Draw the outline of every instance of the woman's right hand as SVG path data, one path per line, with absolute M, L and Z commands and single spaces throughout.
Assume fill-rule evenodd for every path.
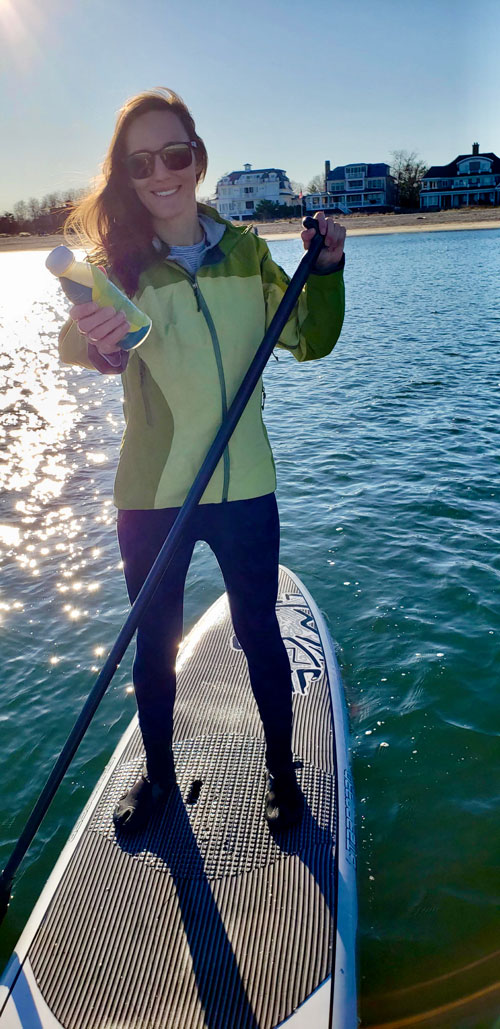
M 117 352 L 121 349 L 118 344 L 130 332 L 130 325 L 124 313 L 112 307 L 101 307 L 93 302 L 73 306 L 69 312 L 70 317 L 75 321 L 80 332 L 87 336 L 88 341 L 104 356 Z

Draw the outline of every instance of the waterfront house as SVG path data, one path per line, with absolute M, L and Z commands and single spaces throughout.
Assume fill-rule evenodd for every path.
M 376 211 L 380 212 L 393 210 L 397 202 L 397 186 L 395 178 L 390 174 L 390 166 L 384 163 L 366 164 L 351 164 L 330 169 L 330 161 L 325 161 L 325 192 L 306 195 L 304 201 L 306 212 L 313 212 L 317 210 L 332 211 L 339 210 L 346 214 L 352 211 Z
M 472 153 L 459 156 L 447 166 L 432 166 L 422 178 L 420 196 L 420 208 L 427 210 L 437 210 L 482 205 L 494 206 L 500 204 L 500 159 L 493 153 L 479 154 L 479 145 L 476 141 L 472 147 Z
M 244 220 L 254 218 L 256 205 L 262 200 L 268 200 L 283 206 L 292 205 L 297 202 L 297 198 L 293 190 L 290 182 L 284 170 L 276 168 L 254 169 L 247 163 L 241 171 L 233 171 L 218 180 L 216 190 L 215 207 L 224 218 Z

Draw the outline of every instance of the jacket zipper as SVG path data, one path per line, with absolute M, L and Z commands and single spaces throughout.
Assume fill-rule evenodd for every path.
M 220 346 L 215 325 L 208 307 L 199 286 L 196 275 L 192 275 L 181 265 L 172 260 L 173 265 L 185 274 L 192 287 L 196 302 L 198 311 L 203 314 L 210 333 L 218 371 L 221 394 L 222 420 L 226 418 L 228 408 L 227 403 L 227 393 Z M 230 471 L 230 460 L 228 446 L 223 451 L 223 483 L 222 502 L 226 502 L 228 498 Z M 164 259 L 168 262 L 168 258 Z
M 196 300 L 198 309 L 203 314 L 209 330 L 215 355 L 218 372 L 221 393 L 222 415 L 223 422 L 226 417 L 228 408 L 227 401 L 227 393 L 221 351 L 216 328 L 211 315 L 210 311 L 197 282 L 196 275 L 190 278 Z M 230 460 L 228 446 L 223 451 L 223 486 L 222 501 L 226 502 L 228 497 L 230 470 Z
M 146 421 L 146 425 L 152 426 L 153 424 L 151 409 L 145 386 L 145 382 L 146 368 L 144 363 L 140 357 L 139 359 L 140 385 L 144 406 Z

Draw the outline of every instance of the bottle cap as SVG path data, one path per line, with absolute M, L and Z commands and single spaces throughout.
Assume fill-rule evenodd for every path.
M 56 276 L 62 276 L 67 271 L 74 260 L 73 252 L 64 245 L 60 245 L 50 252 L 45 263 L 48 270 Z

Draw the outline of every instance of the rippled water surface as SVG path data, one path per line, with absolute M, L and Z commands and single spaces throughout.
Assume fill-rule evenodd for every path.
M 500 301 L 500 232 L 489 230 L 360 237 L 347 239 L 347 316 L 340 342 L 331 358 L 300 366 L 283 353 L 266 370 L 266 419 L 278 466 L 283 561 L 301 576 L 325 614 L 338 647 L 350 712 L 358 813 L 361 1007 L 364 1025 L 492 1027 L 500 1009 L 498 887 L 500 597 L 499 500 Z M 0 253 L 2 347 L 0 354 L 0 604 L 3 688 L 1 709 L 2 859 L 7 857 L 125 616 L 127 604 L 115 538 L 112 483 L 122 429 L 120 382 L 58 364 L 56 338 L 67 309 L 44 265 L 44 252 Z M 2 934 L 1 957 L 6 960 L 76 817 L 134 711 L 129 656 L 122 664 L 16 880 L 16 892 Z M 186 627 L 221 593 L 223 581 L 207 547 L 198 545 L 187 581 Z M 280 241 L 270 245 L 275 259 L 291 273 L 300 257 L 300 243 Z

